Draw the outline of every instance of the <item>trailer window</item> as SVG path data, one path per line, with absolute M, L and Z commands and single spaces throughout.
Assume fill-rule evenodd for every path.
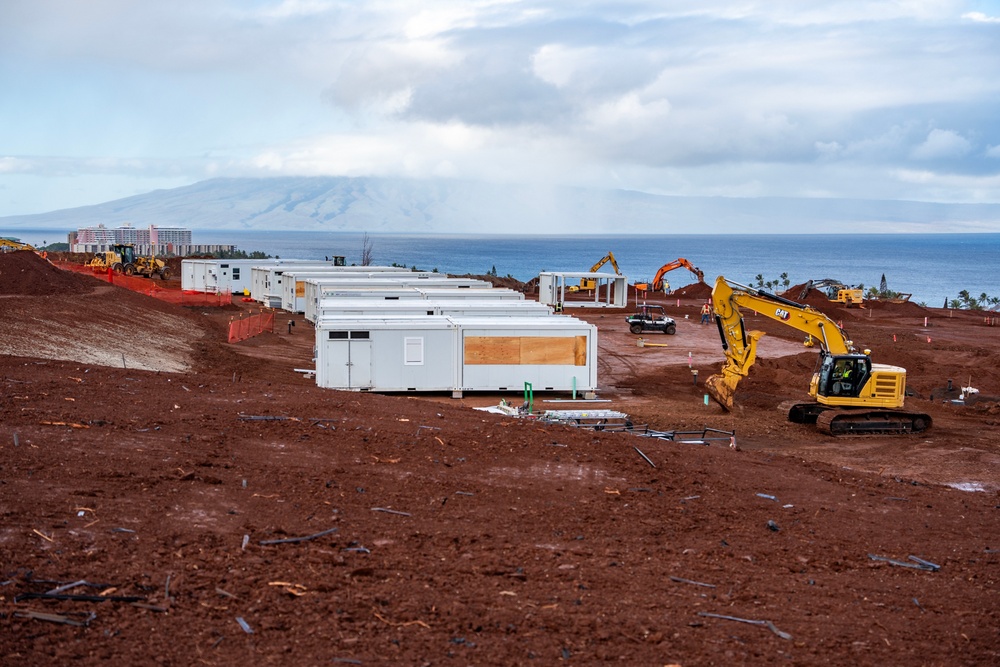
M 423 365 L 424 361 L 424 339 L 421 337 L 406 337 L 404 340 L 404 365 Z
M 343 339 L 348 339 L 348 332 L 344 331 L 331 331 L 327 333 L 330 340 Z
M 240 268 L 236 267 L 235 266 L 232 270 L 232 276 L 234 280 L 239 280 L 240 276 Z
M 370 331 L 353 331 L 349 333 L 351 339 L 370 339 Z

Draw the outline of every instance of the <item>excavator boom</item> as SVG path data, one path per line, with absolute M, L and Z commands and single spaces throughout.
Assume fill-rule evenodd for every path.
M 613 253 L 610 251 L 590 268 L 590 273 L 595 273 L 607 263 L 611 263 L 616 275 L 622 275 Z M 579 285 L 570 287 L 570 292 L 576 292 L 582 290 L 593 290 L 596 286 L 596 282 L 594 279 L 582 278 Z

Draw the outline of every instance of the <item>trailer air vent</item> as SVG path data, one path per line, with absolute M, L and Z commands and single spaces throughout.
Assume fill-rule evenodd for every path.
M 409 391 L 416 391 L 416 387 L 410 387 L 406 390 Z
M 328 333 L 329 339 L 333 340 L 338 339 L 348 339 L 348 332 L 344 331 L 330 331 Z
M 500 391 L 507 391 L 507 387 L 501 387 L 497 389 Z

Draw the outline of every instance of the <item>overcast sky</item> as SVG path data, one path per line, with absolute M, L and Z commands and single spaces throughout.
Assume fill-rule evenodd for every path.
M 544 182 L 682 195 L 848 197 L 953 202 L 1000 202 L 1000 0 L 744 0 L 605 0 L 419 0 L 170 0 L 1 0 L 0 5 L 0 216 L 42 212 L 104 201 L 221 176 L 314 175 L 453 177 L 500 182 Z

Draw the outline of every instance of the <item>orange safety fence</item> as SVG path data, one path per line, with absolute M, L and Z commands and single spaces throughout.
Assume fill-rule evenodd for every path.
M 262 311 L 261 313 L 250 315 L 236 319 L 231 319 L 229 327 L 228 342 L 232 343 L 245 340 L 251 337 L 265 332 L 265 331 L 273 333 L 274 319 L 274 311 Z
M 163 286 L 163 282 L 138 276 L 131 276 L 104 271 L 100 272 L 93 271 L 89 266 L 63 262 L 53 262 L 53 265 L 61 269 L 91 276 L 95 278 L 123 288 L 150 296 L 157 299 L 184 306 L 224 306 L 232 304 L 232 294 L 228 290 L 216 293 L 207 293 L 168 288 Z

